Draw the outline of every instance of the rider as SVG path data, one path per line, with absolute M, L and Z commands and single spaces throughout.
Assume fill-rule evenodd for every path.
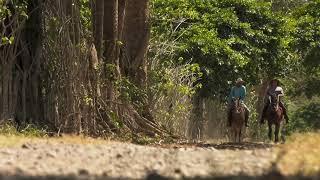
M 244 84 L 244 82 L 241 77 L 236 80 L 236 85 L 232 87 L 228 100 L 228 122 L 227 126 L 231 127 L 232 111 L 232 103 L 231 103 L 233 98 L 239 98 L 245 109 L 245 126 L 248 127 L 249 110 L 245 104 L 243 102 L 246 95 L 246 87 L 242 84 Z
M 275 93 L 281 96 L 285 96 L 284 95 L 283 89 L 280 86 L 280 81 L 277 79 L 272 79 L 269 84 L 268 89 L 267 88 L 265 99 L 267 99 L 267 101 L 265 101 L 265 104 L 262 113 L 260 121 L 260 123 L 264 123 L 265 114 L 268 107 L 270 103 L 269 96 L 274 93 Z M 287 123 L 288 123 L 289 119 L 287 114 L 287 110 L 281 100 L 281 98 L 279 98 L 279 106 L 282 108 L 283 112 L 285 118 Z

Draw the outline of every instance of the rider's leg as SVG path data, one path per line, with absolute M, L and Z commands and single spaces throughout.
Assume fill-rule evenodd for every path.
M 287 114 L 287 110 L 283 103 L 282 103 L 280 100 L 279 105 L 283 110 L 283 113 L 287 123 L 288 123 L 289 119 L 288 115 Z
M 248 127 L 248 121 L 250 112 L 247 106 L 244 104 L 245 112 L 245 126 Z

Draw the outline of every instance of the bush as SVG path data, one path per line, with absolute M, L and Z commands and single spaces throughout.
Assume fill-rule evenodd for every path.
M 45 129 L 41 129 L 32 124 L 29 124 L 25 127 L 20 130 L 15 126 L 14 122 L 10 121 L 8 121 L 0 125 L 0 135 L 9 136 L 17 136 L 34 137 L 46 137 L 47 135 L 47 133 Z
M 290 117 L 291 120 L 288 126 L 288 129 L 289 133 L 298 132 L 305 132 L 319 130 L 320 128 L 320 102 L 316 100 L 312 100 L 314 101 L 310 101 L 306 104 L 303 104 L 303 105 L 292 112 Z

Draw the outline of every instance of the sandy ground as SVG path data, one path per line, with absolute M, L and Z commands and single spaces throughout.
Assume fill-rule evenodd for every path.
M 5 148 L 0 148 L 0 175 L 1 179 L 15 179 L 19 177 L 21 179 L 38 179 L 41 177 L 44 179 L 81 179 L 118 178 L 122 179 L 131 178 L 137 179 L 144 178 L 154 179 L 159 178 L 201 178 L 224 177 L 236 177 L 240 176 L 259 177 L 271 172 L 276 156 L 272 149 L 271 145 L 255 143 L 231 144 L 219 144 L 183 145 L 159 146 L 143 146 L 127 143 L 86 144 L 74 144 L 42 142 L 40 143 L 27 143 L 19 147 Z

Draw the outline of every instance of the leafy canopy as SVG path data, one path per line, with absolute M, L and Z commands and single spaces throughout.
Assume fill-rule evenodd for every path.
M 177 64 L 188 61 L 199 64 L 203 74 L 201 81 L 203 87 L 200 92 L 204 96 L 209 97 L 216 96 L 223 98 L 234 79 L 240 76 L 253 84 L 258 83 L 260 79 L 264 78 L 267 76 L 284 75 L 291 70 L 290 66 L 292 59 L 290 56 L 289 45 L 293 39 L 289 36 L 289 32 L 293 30 L 288 19 L 278 16 L 271 11 L 271 4 L 269 3 L 248 0 L 244 1 L 230 0 L 213 1 L 193 0 L 153 0 L 153 33 L 163 36 L 165 38 L 171 38 L 175 40 L 178 48 L 175 52 L 175 56 L 177 60 Z

